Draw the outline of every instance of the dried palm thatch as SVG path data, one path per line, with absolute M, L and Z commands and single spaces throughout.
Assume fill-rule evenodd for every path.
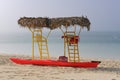
M 40 17 L 36 18 L 32 17 L 23 17 L 18 20 L 18 25 L 19 23 L 22 27 L 35 28 L 43 28 L 44 27 L 52 29 L 50 30 L 55 29 L 59 27 L 60 28 L 62 26 L 67 27 L 77 25 L 82 27 L 86 27 L 89 31 L 90 29 L 90 24 L 91 24 L 87 17 L 82 17 L 84 16 L 80 17 L 68 17 L 54 18 L 46 18 Z

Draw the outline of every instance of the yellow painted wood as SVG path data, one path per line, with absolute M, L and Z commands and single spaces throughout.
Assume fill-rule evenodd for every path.
M 50 30 L 47 36 L 47 40 L 51 32 L 51 30 Z
M 32 32 L 32 60 L 34 60 L 34 32 Z
M 66 42 L 67 42 L 65 38 L 64 39 L 64 56 L 66 56 Z M 65 34 L 64 32 L 64 36 L 67 36 Z
M 32 59 L 34 59 L 34 51 L 35 43 L 39 44 L 38 45 L 39 52 L 40 56 L 40 59 L 43 59 L 43 55 L 45 58 L 46 56 L 48 60 L 50 57 L 48 49 L 48 43 L 47 39 L 50 34 L 50 31 L 48 34 L 47 38 L 42 35 L 42 30 L 40 29 L 35 29 L 33 30 L 29 28 L 32 33 Z M 44 52 L 45 51 L 47 52 Z M 46 53 L 46 54 L 45 55 L 45 53 Z
M 66 55 L 66 51 L 67 53 L 66 48 L 68 49 L 68 61 L 71 62 L 79 62 L 80 60 L 79 52 L 78 43 L 75 43 L 76 39 L 76 35 L 75 31 L 66 31 L 64 34 L 65 37 L 66 35 L 66 38 L 64 38 L 64 55 Z M 73 37 L 74 38 L 73 43 L 70 43 L 70 39 Z

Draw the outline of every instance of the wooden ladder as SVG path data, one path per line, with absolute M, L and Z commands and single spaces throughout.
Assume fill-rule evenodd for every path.
M 47 37 L 46 39 L 43 35 L 42 37 L 42 30 L 34 30 L 34 36 L 35 34 L 34 38 L 34 42 L 37 42 L 40 56 L 40 59 L 49 59 L 50 58 L 48 48 L 48 42 Z
M 74 32 L 65 32 L 66 39 L 65 42 L 67 42 L 68 54 L 68 61 L 71 62 L 79 62 L 80 61 L 79 50 L 78 43 L 76 43 L 76 33 Z M 72 39 L 74 40 L 71 40 Z M 72 42 L 71 43 L 71 41 L 72 41 Z
M 69 61 L 72 62 L 79 62 L 80 61 L 79 52 L 78 44 L 71 44 L 69 45 L 68 43 L 68 53 Z

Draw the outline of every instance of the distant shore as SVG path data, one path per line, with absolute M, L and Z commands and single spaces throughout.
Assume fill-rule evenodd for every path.
M 0 79 L 3 80 L 120 80 L 120 61 L 118 60 L 111 60 L 107 59 L 101 60 L 103 59 L 99 60 L 101 59 L 98 60 L 101 61 L 100 65 L 96 68 L 90 68 L 88 69 L 84 68 L 80 68 L 64 67 L 59 67 L 43 66 L 27 65 L 22 65 L 16 64 L 9 60 L 11 59 L 8 59 L 12 57 L 17 58 L 23 58 L 28 59 L 32 58 L 30 56 L 10 55 L 1 54 L 0 57 Z M 90 58 L 88 59 L 82 58 L 81 61 L 87 61 L 96 60 L 94 59 L 90 59 Z M 52 59 L 57 59 L 53 57 Z

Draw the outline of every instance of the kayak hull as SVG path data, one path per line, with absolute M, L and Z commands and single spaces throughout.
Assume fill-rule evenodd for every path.
M 22 59 L 14 58 L 10 58 L 10 60 L 17 64 L 30 64 L 44 66 L 55 66 L 68 67 L 73 67 L 86 68 L 96 68 L 99 64 L 100 62 L 99 61 L 85 62 L 65 62 L 53 60 L 32 60 Z

